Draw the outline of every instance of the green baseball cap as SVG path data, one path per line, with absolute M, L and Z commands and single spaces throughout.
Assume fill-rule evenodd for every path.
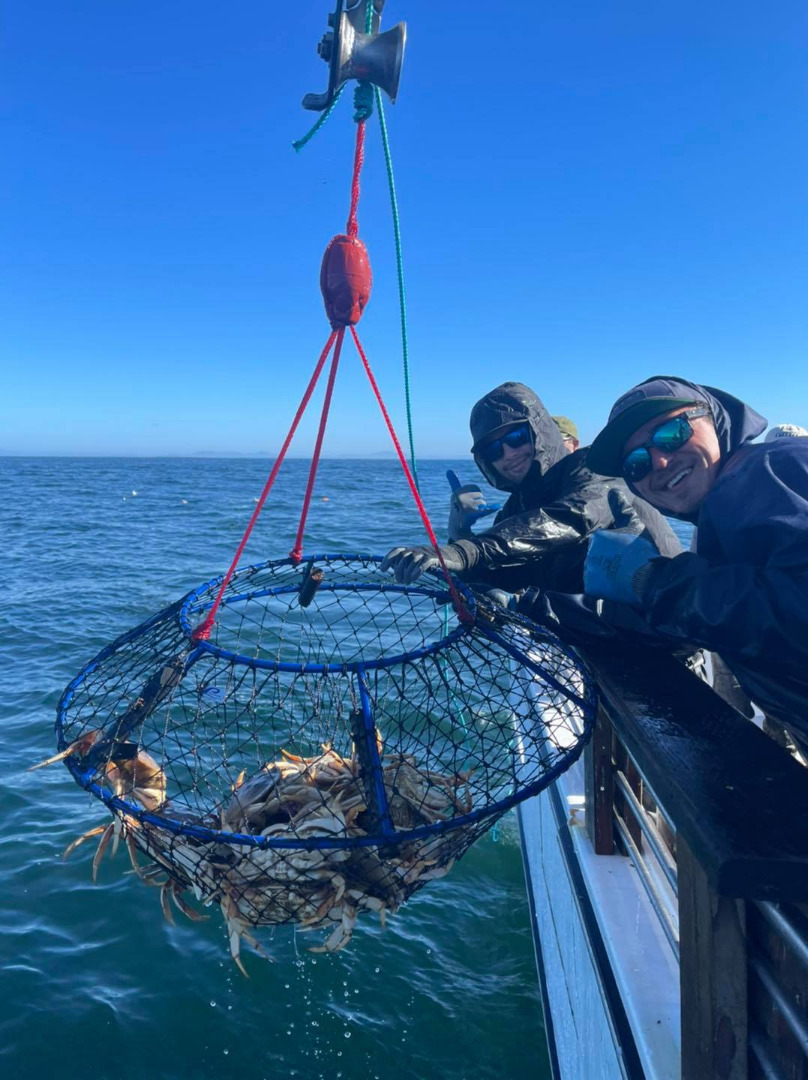
M 575 423 L 569 418 L 565 416 L 560 415 L 552 417 L 558 428 L 563 438 L 579 439 L 578 429 Z

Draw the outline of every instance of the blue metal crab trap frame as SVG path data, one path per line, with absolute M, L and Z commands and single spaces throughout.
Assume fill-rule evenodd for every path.
M 171 901 L 192 917 L 199 912 L 188 900 L 219 904 L 229 927 L 232 953 L 237 960 L 242 936 L 256 946 L 253 928 L 281 922 L 328 931 L 321 949 L 336 950 L 348 941 L 359 911 L 371 910 L 383 917 L 428 881 L 439 878 L 508 808 L 541 790 L 578 757 L 593 721 L 594 695 L 575 658 L 552 634 L 455 581 L 470 618 L 446 628 L 447 582 L 428 572 L 415 585 L 397 585 L 375 555 L 338 554 L 267 562 L 235 572 L 223 593 L 214 629 L 207 640 L 195 638 L 194 629 L 210 610 L 223 579 L 210 581 L 110 644 L 69 683 L 57 710 L 59 749 L 77 782 L 107 805 L 114 820 L 103 832 L 97 861 L 108 843 L 123 838 L 141 878 L 160 887 L 164 911 Z M 570 740 L 570 717 L 580 733 Z

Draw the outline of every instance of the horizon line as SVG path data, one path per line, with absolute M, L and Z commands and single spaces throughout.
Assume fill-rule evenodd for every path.
M 157 453 L 153 454 L 137 453 L 58 453 L 54 452 L 30 453 L 21 453 L 0 451 L 0 459 L 110 459 L 133 460 L 277 460 L 277 455 L 258 453 L 223 452 L 219 453 Z M 369 455 L 361 454 L 321 455 L 319 460 L 388 461 L 399 463 L 398 456 L 392 452 L 377 452 Z M 429 453 L 416 455 L 418 460 L 463 460 L 471 454 L 458 455 Z M 312 461 L 312 456 L 295 455 L 287 454 L 284 460 Z

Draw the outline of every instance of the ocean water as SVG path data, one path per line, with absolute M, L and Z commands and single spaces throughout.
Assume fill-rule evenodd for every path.
M 55 752 L 54 711 L 64 685 L 102 646 L 172 600 L 227 568 L 270 467 L 261 459 L 0 459 L 0 718 L 0 1069 L 5 1076 L 114 1080 L 290 1077 L 356 1080 L 453 1080 L 549 1076 L 517 829 L 512 814 L 476 845 L 446 878 L 426 886 L 381 928 L 370 916 L 361 918 L 349 947 L 334 955 L 312 955 L 306 937 L 283 930 L 262 940 L 276 961 L 270 964 L 244 948 L 249 980 L 232 965 L 219 913 L 205 923 L 165 922 L 156 894 L 131 875 L 124 852 L 102 864 L 97 885 L 91 883 L 92 840 L 63 861 L 60 853 L 79 834 L 109 818 L 102 806 L 76 786 L 61 764 L 28 774 L 26 767 Z M 419 519 L 396 461 L 325 461 L 321 464 L 304 545 L 306 551 L 372 550 L 382 554 L 395 542 L 425 542 Z M 244 556 L 247 562 L 285 556 L 292 547 L 308 465 L 300 460 L 286 463 Z M 440 537 L 444 534 L 449 491 L 444 472 L 450 465 L 464 479 L 476 478 L 468 461 L 420 463 L 421 488 Z

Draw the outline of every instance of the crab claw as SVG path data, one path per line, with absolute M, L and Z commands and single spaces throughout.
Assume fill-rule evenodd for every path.
M 96 729 L 87 733 L 72 743 L 64 750 L 30 767 L 25 771 L 33 771 L 65 759 L 70 756 L 76 754 L 81 757 L 92 747 L 102 732 L 102 729 Z
M 183 890 L 176 881 L 172 881 L 169 891 L 172 901 L 179 911 L 192 921 L 205 921 L 209 917 L 198 912 L 187 903 L 182 896 Z
M 260 944 L 248 930 L 248 925 L 240 913 L 236 904 L 231 896 L 227 896 L 219 902 L 224 916 L 228 935 L 231 957 L 245 977 L 250 978 L 241 960 L 240 947 L 242 938 L 252 946 L 258 954 L 271 962 L 272 958 L 263 950 Z

